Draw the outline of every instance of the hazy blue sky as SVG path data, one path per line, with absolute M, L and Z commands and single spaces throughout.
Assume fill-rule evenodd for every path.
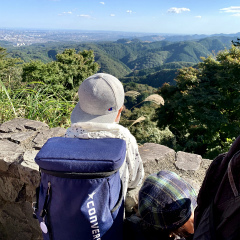
M 38 0 L 0 0 L 0 28 L 18 28 L 55 29 L 103 30 L 123 31 L 134 32 L 165 33 L 198 34 L 231 33 L 235 33 L 240 32 L 240 0 L 201 0 L 197 1 L 191 0 L 108 0 Z

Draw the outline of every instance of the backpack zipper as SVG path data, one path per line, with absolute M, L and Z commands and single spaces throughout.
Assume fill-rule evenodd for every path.
M 56 171 L 48 170 L 41 168 L 40 167 L 40 171 L 53 176 L 58 177 L 66 178 L 77 179 L 93 179 L 109 177 L 110 176 L 117 172 L 119 169 L 119 168 L 115 170 L 108 172 L 100 172 L 88 173 L 70 172 L 66 172 Z
M 48 187 L 46 193 L 46 194 L 42 211 L 40 213 L 40 218 L 41 216 L 43 220 L 40 224 L 40 226 L 43 232 L 46 234 L 48 233 L 49 235 L 49 239 L 51 240 L 53 239 L 52 234 L 52 229 L 50 215 L 50 210 L 51 192 L 51 183 L 49 180 L 48 185 Z M 47 217 L 46 221 L 45 223 L 45 217 Z

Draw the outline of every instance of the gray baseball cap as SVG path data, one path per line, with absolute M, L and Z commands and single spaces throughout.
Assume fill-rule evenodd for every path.
M 124 91 L 122 83 L 115 77 L 109 74 L 101 73 L 97 73 L 84 80 L 80 86 L 78 91 L 79 101 L 73 110 L 71 116 L 71 123 L 84 122 L 113 123 L 117 116 L 119 109 L 123 106 L 124 102 Z

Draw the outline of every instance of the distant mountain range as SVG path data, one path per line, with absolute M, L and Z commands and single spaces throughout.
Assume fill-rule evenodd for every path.
M 180 41 L 197 40 L 209 37 L 217 37 L 222 36 L 235 38 L 240 36 L 240 33 L 226 34 L 218 34 L 206 35 L 202 34 L 184 35 L 175 34 L 155 33 L 128 32 L 118 31 L 104 31 L 70 30 L 53 30 L 19 29 L 0 29 L 0 41 L 5 41 L 15 46 L 20 46 L 29 45 L 37 43 L 45 43 L 50 41 L 55 42 L 71 41 L 78 42 L 88 42 L 111 41 L 116 41 L 119 39 L 123 39 L 132 40 L 136 38 L 142 41 L 146 41 L 151 42 L 160 41 L 164 40 L 173 42 Z
M 153 87 L 160 87 L 164 82 L 168 82 L 174 85 L 174 79 L 179 68 L 193 66 L 200 62 L 202 57 L 207 57 L 216 54 L 221 50 L 227 49 L 231 47 L 231 41 L 236 40 L 240 33 L 238 34 L 227 34 L 213 35 L 210 37 L 205 37 L 205 35 L 191 35 L 181 36 L 179 35 L 169 36 L 159 40 L 160 36 L 154 35 L 144 36 L 130 39 L 122 38 L 115 41 L 88 42 L 84 43 L 72 41 L 64 42 L 50 42 L 38 44 L 33 44 L 29 46 L 13 47 L 7 41 L 0 41 L 0 46 L 6 48 L 12 57 L 20 57 L 25 61 L 36 60 L 40 60 L 44 62 L 48 62 L 56 59 L 56 54 L 61 52 L 67 48 L 74 48 L 78 51 L 93 49 L 95 56 L 95 60 L 100 64 L 100 71 L 110 73 L 121 79 L 124 82 L 134 82 L 147 84 Z
M 151 35 L 140 37 L 138 37 L 139 40 L 146 41 L 151 41 L 151 42 L 163 40 L 168 41 L 174 42 L 183 41 L 198 40 L 211 37 L 230 37 L 235 40 L 238 37 L 240 37 L 240 31 L 239 33 L 229 34 L 217 34 L 207 35 L 203 34 L 185 35 Z

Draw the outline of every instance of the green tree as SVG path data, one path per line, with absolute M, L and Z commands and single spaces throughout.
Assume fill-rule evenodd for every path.
M 215 58 L 211 56 L 207 58 L 202 58 L 203 62 L 199 63 L 196 69 L 191 67 L 180 70 L 179 74 L 176 79 L 176 86 L 171 86 L 166 84 L 157 92 L 165 99 L 165 105 L 157 110 L 156 118 L 160 128 L 164 128 L 168 126 L 176 138 L 176 150 L 184 150 L 190 152 L 194 152 L 212 158 L 221 152 L 226 151 L 233 139 L 240 134 L 240 99 L 239 95 L 240 87 L 240 49 L 233 46 L 231 49 L 220 52 Z
M 238 39 L 235 41 L 231 40 L 233 41 L 231 41 L 234 46 L 240 46 L 240 38 L 236 38 Z
M 0 47 L 0 71 L 2 71 L 9 68 L 14 67 L 15 67 L 17 63 L 18 64 L 22 62 L 20 59 L 16 58 L 12 58 L 8 57 L 8 54 L 5 48 Z
M 94 56 L 93 51 L 89 50 L 90 51 L 85 50 L 81 52 L 76 53 L 76 49 L 65 49 L 62 54 L 57 54 L 56 59 L 58 60 L 45 64 L 40 61 L 31 61 L 30 63 L 26 63 L 23 68 L 23 72 L 22 77 L 24 82 L 29 82 L 27 83 L 36 82 L 41 82 L 47 84 L 49 94 L 57 92 L 69 100 L 73 97 L 82 81 L 93 74 L 97 72 L 98 68 L 98 64 L 94 60 Z M 33 86 L 36 87 L 36 84 Z
M 13 81 L 15 85 L 19 85 L 19 84 L 21 81 L 21 64 L 23 61 L 18 58 L 13 58 L 9 57 L 7 52 L 5 48 L 0 47 L 0 80 L 5 83 L 6 88 L 11 80 L 12 81 Z
M 121 125 L 126 126 L 135 137 L 138 143 L 141 144 L 148 142 L 155 143 L 167 144 L 171 145 L 174 140 L 174 136 L 167 128 L 163 130 L 159 130 L 157 126 L 156 121 L 152 121 L 152 117 L 155 115 L 155 111 L 159 105 L 163 105 L 164 101 L 162 97 L 154 93 L 158 90 L 146 85 L 132 82 L 130 83 L 124 84 L 125 94 L 125 107 L 122 113 L 120 121 Z
M 152 121 L 152 118 L 155 113 L 156 107 L 157 105 L 154 103 L 150 103 L 150 105 L 145 105 L 140 108 L 135 108 L 131 111 L 127 109 L 124 110 L 121 118 L 120 123 L 129 129 L 132 134 L 134 135 L 136 139 L 139 144 L 150 143 L 155 143 L 167 145 L 172 146 L 174 139 L 175 141 L 174 136 L 170 130 L 166 127 L 165 129 L 161 130 L 157 127 L 156 121 Z
M 88 50 L 85 50 L 81 52 L 76 53 L 76 49 L 67 49 L 61 54 L 57 54 L 56 59 L 57 57 L 57 61 L 60 71 L 62 72 L 64 81 L 63 84 L 67 89 L 71 89 L 78 88 L 82 81 L 93 74 L 96 73 L 99 67 L 97 63 L 95 63 L 94 58 L 94 54 L 92 50 L 86 51 Z

